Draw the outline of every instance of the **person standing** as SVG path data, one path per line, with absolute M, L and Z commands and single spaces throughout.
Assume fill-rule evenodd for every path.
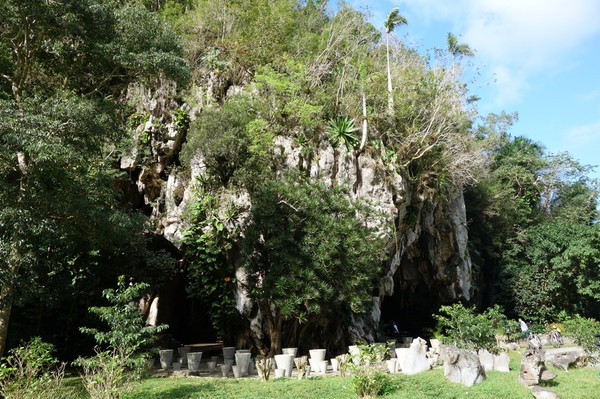
M 528 337 L 528 331 L 529 329 L 526 323 L 523 319 L 519 318 L 518 320 L 522 334 L 522 338 L 525 339 Z

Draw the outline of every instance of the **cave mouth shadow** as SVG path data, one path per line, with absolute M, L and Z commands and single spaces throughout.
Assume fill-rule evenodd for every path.
M 384 297 L 381 306 L 380 329 L 380 333 L 386 337 L 392 338 L 419 337 L 428 340 L 433 337 L 433 331 L 435 330 L 436 322 L 433 316 L 438 310 L 440 305 L 432 301 L 432 295 L 430 291 L 424 292 L 420 295 L 413 295 L 411 303 L 405 303 L 399 290 L 396 290 L 393 295 Z M 394 322 L 399 332 L 396 333 L 392 323 Z

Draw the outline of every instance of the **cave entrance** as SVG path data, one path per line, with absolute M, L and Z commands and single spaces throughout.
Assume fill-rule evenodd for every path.
M 435 328 L 435 321 L 432 314 L 437 313 L 440 305 L 434 293 L 424 285 L 419 285 L 412 288 L 411 293 L 403 292 L 399 287 L 397 281 L 393 296 L 384 296 L 381 306 L 381 324 L 386 335 L 392 336 L 392 322 L 396 323 L 401 337 L 413 337 L 431 338 L 433 329 Z

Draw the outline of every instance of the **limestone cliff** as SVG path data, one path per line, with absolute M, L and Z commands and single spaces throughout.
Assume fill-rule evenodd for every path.
M 334 150 L 325 140 L 309 159 L 304 159 L 299 149 L 290 138 L 278 137 L 275 141 L 275 152 L 290 167 L 301 167 L 313 177 L 323 179 L 330 184 L 347 184 L 355 196 L 365 198 L 384 213 L 396 230 L 388 233 L 390 237 L 388 262 L 383 267 L 379 288 L 374 292 L 372 312 L 367 315 L 354 317 L 337 338 L 340 345 L 359 339 L 370 342 L 381 339 L 378 329 L 381 321 L 395 320 L 402 329 L 411 330 L 428 321 L 431 315 L 440 305 L 461 299 L 469 301 L 472 295 L 471 264 L 467 247 L 467 231 L 464 201 L 461 190 L 457 188 L 432 199 L 422 195 L 402 176 L 385 165 L 368 150 L 358 157 L 341 147 Z M 153 116 L 138 128 L 138 134 L 150 137 L 148 144 L 151 154 L 143 162 L 137 154 L 142 151 L 135 149 L 121 159 L 121 167 L 129 171 L 145 207 L 155 222 L 156 232 L 178 247 L 185 229 L 185 210 L 195 199 L 194 183 L 199 175 L 206 173 L 201 154 L 197 154 L 189 172 L 175 166 L 185 133 L 169 115 L 149 108 Z M 261 330 L 260 315 L 252 313 L 247 298 L 240 291 L 237 300 L 238 308 L 249 320 L 251 328 Z M 239 208 L 248 208 L 250 204 L 246 193 L 233 193 L 230 200 Z M 161 133 L 157 127 L 159 120 Z M 151 99 L 145 103 L 153 104 Z

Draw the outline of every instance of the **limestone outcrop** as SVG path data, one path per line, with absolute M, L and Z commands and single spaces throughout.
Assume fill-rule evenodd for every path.
M 368 151 L 358 156 L 342 147 L 334 149 L 325 140 L 309 159 L 303 155 L 300 147 L 290 137 L 277 137 L 274 142 L 275 154 L 281 159 L 283 167 L 300 167 L 311 177 L 332 185 L 348 185 L 352 196 L 367 199 L 395 227 L 388 247 L 389 255 L 381 276 L 379 288 L 373 298 L 372 312 L 362 316 L 353 315 L 347 327 L 343 345 L 357 340 L 374 342 L 385 302 L 395 309 L 429 315 L 442 304 L 461 299 L 469 301 L 473 295 L 471 281 L 471 263 L 467 247 L 467 228 L 464 199 L 458 187 L 442 198 L 426 197 L 411 185 L 401 174 L 385 165 Z M 138 146 L 122 156 L 120 161 L 122 169 L 128 171 L 132 180 L 130 191 L 138 197 L 139 206 L 154 219 L 157 233 L 179 248 L 186 227 L 183 215 L 187 207 L 196 200 L 194 186 L 196 179 L 207 172 L 200 153 L 193 159 L 190 172 L 177 167 L 178 155 L 185 140 L 185 130 L 180 128 L 177 119 L 167 114 L 172 92 L 142 96 L 145 110 L 153 116 L 138 127 L 138 136 L 148 138 L 145 159 L 141 155 L 144 150 Z M 262 329 L 261 315 L 253 312 L 246 296 L 240 291 L 237 298 L 237 309 L 248 318 L 251 329 Z M 248 195 L 243 192 L 230 193 L 228 200 L 240 210 L 239 217 L 234 223 L 242 224 L 250 204 Z

